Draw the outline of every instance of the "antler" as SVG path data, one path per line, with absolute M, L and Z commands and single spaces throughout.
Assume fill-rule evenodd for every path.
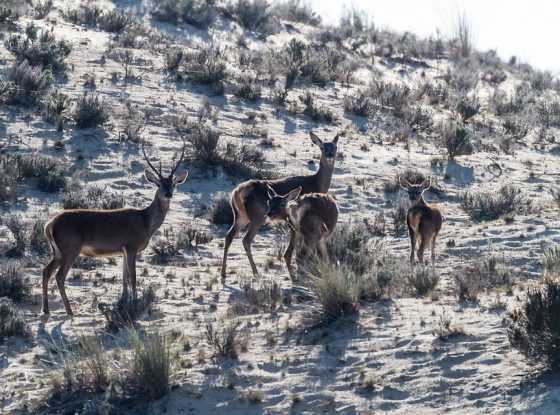
M 144 141 L 142 141 L 142 143 L 141 147 L 144 158 L 148 165 L 161 180 L 163 177 L 161 173 L 161 165 L 160 163 L 160 168 L 159 170 L 154 167 L 146 154 L 145 150 Z
M 178 161 L 172 169 L 170 175 L 170 177 L 174 175 L 177 169 L 180 165 L 183 160 L 185 152 L 185 145 L 184 143 L 182 150 L 181 155 Z

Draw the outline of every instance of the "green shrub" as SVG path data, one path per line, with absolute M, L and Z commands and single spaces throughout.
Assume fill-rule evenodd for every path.
M 520 189 L 513 185 L 504 185 L 497 190 L 467 191 L 460 196 L 461 206 L 474 220 L 481 221 L 494 220 L 509 213 L 522 213 L 530 211 L 532 207 L 531 200 L 525 197 L 522 193 Z
M 6 297 L 15 302 L 19 303 L 28 298 L 31 292 L 31 288 L 28 279 L 23 276 L 23 273 L 20 265 L 16 263 L 5 263 L 0 265 L 0 297 Z
M 29 335 L 29 329 L 25 320 L 21 312 L 16 307 L 11 299 L 4 297 L 0 297 L 0 343 L 3 343 L 4 339 L 11 336 L 18 336 L 25 337 Z
M 72 116 L 77 128 L 81 129 L 86 128 L 91 128 L 104 125 L 109 119 L 109 108 L 105 101 L 95 92 L 85 92 L 78 100 L 75 104 L 75 107 Z
M 170 346 L 166 337 L 162 334 L 156 332 L 140 337 L 137 332 L 133 332 L 131 337 L 133 348 L 133 374 L 130 380 L 134 383 L 144 396 L 150 400 L 155 400 L 161 398 L 169 392 L 172 372 L 172 366 Z

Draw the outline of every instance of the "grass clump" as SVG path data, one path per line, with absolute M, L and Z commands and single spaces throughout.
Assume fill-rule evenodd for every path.
M 216 225 L 231 225 L 234 218 L 229 196 L 225 193 L 221 193 L 216 195 L 213 199 L 211 206 L 209 210 L 208 215 L 210 222 Z
M 2 92 L 0 96 L 9 104 L 15 105 L 30 106 L 36 105 L 46 93 L 49 89 L 53 80 L 52 71 L 46 70 L 39 66 L 31 66 L 27 60 L 20 62 L 16 62 L 7 70 L 6 79 L 2 85 Z
M 45 69 L 50 69 L 56 72 L 67 70 L 67 66 L 65 61 L 71 52 L 71 45 L 67 42 L 63 40 L 57 40 L 52 32 L 45 30 L 39 31 L 28 26 L 27 34 L 15 34 L 11 36 L 6 40 L 5 45 L 6 49 L 15 55 L 17 61 L 20 62 L 28 61 L 31 66 L 38 66 Z
M 16 263 L 5 263 L 0 265 L 0 297 L 5 297 L 17 303 L 19 303 L 28 298 L 31 292 L 31 288 L 28 279 L 24 277 L 21 266 Z
M 207 28 L 211 22 L 213 17 L 213 12 L 214 0 L 162 0 L 155 3 L 152 12 L 152 16 L 157 20 L 177 24 L 184 22 L 201 29 Z
M 106 102 L 95 92 L 85 92 L 77 101 L 74 106 L 74 110 L 72 114 L 73 119 L 77 128 L 81 129 L 101 126 L 109 120 L 109 115 L 110 111 Z
M 133 368 L 130 380 L 140 390 L 141 394 L 150 400 L 155 400 L 161 398 L 169 392 L 171 379 L 172 369 L 171 355 L 169 341 L 163 334 L 157 333 L 147 334 L 141 338 L 137 332 L 133 330 L 131 338 L 133 349 Z
M 125 202 L 123 196 L 113 192 L 108 191 L 107 188 L 95 185 L 84 187 L 78 183 L 74 183 L 64 191 L 61 204 L 64 209 L 116 209 L 124 207 Z
M 427 266 L 420 266 L 413 269 L 411 273 L 407 274 L 407 280 L 409 284 L 414 290 L 415 294 L 420 297 L 423 297 L 432 292 L 433 292 L 439 282 L 439 274 L 433 269 Z
M 474 149 L 470 136 L 469 130 L 462 125 L 460 125 L 452 121 L 449 121 L 441 125 L 440 131 L 443 142 L 447 151 L 448 157 L 451 160 L 455 160 L 456 157 L 465 155 L 469 155 L 473 153 Z
M 29 329 L 22 314 L 18 309 L 10 298 L 0 296 L 0 344 L 3 343 L 5 338 L 13 336 L 27 337 L 29 333 Z
M 532 206 L 531 200 L 526 198 L 518 187 L 511 185 L 504 185 L 497 190 L 469 191 L 464 192 L 461 196 L 461 206 L 470 216 L 473 220 L 480 221 L 488 221 L 497 219 L 504 215 L 517 212 L 521 213 L 530 211 Z
M 513 311 L 510 315 L 511 323 L 508 329 L 508 336 L 511 344 L 531 360 L 547 366 L 555 370 L 560 369 L 560 283 L 558 279 L 546 278 L 541 285 L 527 290 L 525 302 L 520 308 Z
M 144 289 L 136 300 L 133 299 L 131 294 L 125 297 L 121 297 L 115 305 L 99 304 L 99 308 L 106 320 L 106 327 L 109 332 L 118 332 L 121 328 L 132 327 L 139 318 L 145 314 L 151 313 L 156 297 L 155 290 L 150 286 Z
M 205 327 L 205 336 L 209 345 L 214 348 L 219 356 L 232 359 L 237 360 L 240 352 L 246 348 L 247 344 L 247 338 L 245 333 L 240 330 L 241 322 L 237 320 L 229 320 L 221 327 L 217 327 L 213 322 L 208 322 Z

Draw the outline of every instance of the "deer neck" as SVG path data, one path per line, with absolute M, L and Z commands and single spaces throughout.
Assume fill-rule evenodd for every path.
M 427 204 L 424 199 L 423 196 L 419 196 L 421 197 L 414 203 L 414 206 L 427 206 Z
M 161 226 L 165 219 L 167 213 L 169 209 L 169 201 L 164 201 L 159 197 L 157 192 L 151 204 L 145 210 L 147 221 L 149 234 L 151 235 Z
M 318 193 L 327 193 L 330 187 L 333 173 L 334 169 L 334 160 L 328 162 L 327 157 L 321 156 L 319 168 L 315 176 L 317 180 L 318 188 Z

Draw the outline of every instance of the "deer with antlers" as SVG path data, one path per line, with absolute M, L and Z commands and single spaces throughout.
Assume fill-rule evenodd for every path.
M 312 254 L 318 252 L 324 261 L 328 258 L 326 242 L 334 230 L 338 217 L 338 208 L 335 200 L 331 195 L 320 193 L 311 193 L 299 197 L 303 188 L 299 187 L 285 195 L 278 195 L 273 188 L 269 188 L 269 211 L 267 216 L 274 221 L 282 220 L 287 222 L 291 232 L 289 244 L 284 254 L 284 259 L 291 277 L 294 281 L 294 274 L 291 264 L 293 251 L 298 241 L 303 242 L 303 246 Z
M 270 189 L 279 194 L 286 194 L 301 186 L 301 194 L 316 193 L 327 193 L 331 184 L 340 133 L 337 134 L 331 142 L 324 142 L 311 131 L 310 136 L 313 143 L 321 149 L 321 157 L 318 171 L 314 174 L 305 176 L 292 176 L 275 180 L 249 180 L 239 185 L 232 191 L 230 204 L 234 215 L 234 221 L 225 238 L 224 251 L 221 272 L 222 282 L 226 279 L 227 256 L 229 248 L 234 238 L 245 225 L 249 227 L 243 239 L 243 245 L 254 275 L 258 277 L 258 272 L 253 259 L 251 248 L 252 241 L 261 227 L 266 222 L 269 209 Z
M 414 258 L 416 251 L 416 244 L 419 243 L 417 254 L 419 263 L 423 265 L 423 255 L 425 250 L 429 245 L 431 248 L 431 254 L 432 266 L 435 262 L 435 251 L 436 239 L 441 229 L 443 220 L 443 216 L 438 208 L 425 202 L 423 195 L 432 185 L 431 179 L 426 180 L 420 184 L 412 184 L 406 180 L 404 186 L 400 178 L 399 180 L 400 184 L 407 192 L 412 205 L 408 210 L 406 217 L 411 246 L 410 261 L 412 266 L 414 266 Z
M 154 167 L 147 156 L 142 143 L 142 153 L 149 168 L 144 171 L 147 180 L 158 188 L 151 204 L 145 209 L 127 208 L 110 210 L 86 209 L 65 210 L 52 218 L 45 226 L 45 236 L 53 251 L 53 257 L 43 271 L 42 285 L 43 313 L 49 314 L 48 297 L 48 283 L 51 276 L 57 268 L 56 280 L 67 314 L 72 315 L 72 310 L 65 291 L 65 279 L 75 260 L 79 255 L 93 257 L 123 255 L 123 297 L 128 296 L 128 285 L 130 284 L 134 299 L 136 299 L 136 258 L 138 253 L 146 248 L 152 235 L 164 222 L 175 187 L 185 181 L 188 175 L 187 171 L 176 173 L 184 158 L 185 146 L 179 159 L 172 168 L 169 176 L 165 177 L 162 173 L 161 162 L 158 170 Z

